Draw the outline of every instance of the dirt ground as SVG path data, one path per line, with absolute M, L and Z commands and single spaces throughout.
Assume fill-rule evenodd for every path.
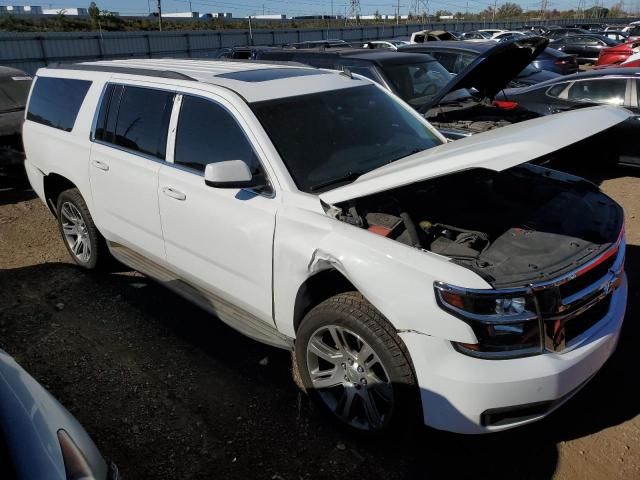
M 486 436 L 459 436 L 424 429 L 410 438 L 389 438 L 367 443 L 337 431 L 293 384 L 289 354 L 245 338 L 211 316 L 135 272 L 89 274 L 70 264 L 52 216 L 20 179 L 0 175 L 0 347 L 8 351 L 82 422 L 105 456 L 114 460 L 128 479 L 335 479 L 354 474 L 363 479 L 485 478 L 536 479 L 640 479 L 640 395 L 638 367 L 640 260 L 640 180 L 638 173 L 612 169 L 606 172 L 583 172 L 625 207 L 628 242 L 626 267 L 631 284 L 627 317 L 619 348 L 600 373 L 575 398 L 545 420 L 517 430 Z

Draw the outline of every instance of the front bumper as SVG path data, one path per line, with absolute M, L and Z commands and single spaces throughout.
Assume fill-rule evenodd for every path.
M 457 352 L 448 341 L 415 332 L 401 332 L 400 336 L 406 344 L 413 362 L 421 395 L 424 423 L 434 428 L 459 433 L 477 434 L 498 431 L 526 424 L 543 418 L 573 396 L 602 366 L 615 350 L 624 317 L 627 298 L 627 281 L 624 275 L 621 285 L 612 295 L 610 307 L 605 317 L 585 333 L 586 340 L 574 349 L 560 353 L 548 352 L 532 357 L 504 360 L 489 360 L 473 358 Z

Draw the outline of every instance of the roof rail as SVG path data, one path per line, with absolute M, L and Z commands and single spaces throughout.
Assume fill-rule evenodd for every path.
M 199 81 L 191 77 L 175 71 L 167 70 L 162 70 L 121 66 L 122 65 L 117 66 L 82 64 L 74 64 L 54 63 L 46 67 L 52 69 L 78 70 L 81 71 L 94 71 L 112 73 L 119 73 L 145 76 L 180 80 Z

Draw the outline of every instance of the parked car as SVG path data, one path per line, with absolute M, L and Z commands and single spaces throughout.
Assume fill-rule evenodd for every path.
M 11 166 L 22 165 L 24 158 L 24 153 L 21 136 L 22 125 L 24 120 L 24 112 L 31 83 L 31 77 L 23 71 L 13 68 L 0 66 L 0 166 Z
M 319 68 L 346 70 L 351 73 L 362 75 L 376 82 L 393 92 L 414 108 L 423 114 L 449 138 L 454 139 L 501 126 L 513 120 L 520 121 L 530 118 L 529 114 L 517 114 L 517 119 L 506 120 L 508 114 L 492 106 L 491 102 L 496 93 L 505 88 L 547 46 L 548 40 L 541 37 L 527 37 L 523 39 L 490 44 L 494 47 L 480 55 L 454 78 L 442 65 L 429 55 L 422 53 L 367 51 L 360 49 L 311 50 L 300 52 L 284 49 L 279 51 L 271 49 L 260 52 L 256 57 L 261 60 L 295 62 Z
M 620 44 L 620 42 L 598 35 L 589 34 L 585 35 L 573 35 L 560 38 L 551 43 L 550 47 L 568 54 L 576 55 L 578 63 L 582 64 L 589 63 L 595 63 L 602 49 L 612 47 Z
M 344 40 L 340 39 L 327 39 L 325 40 L 305 41 L 301 42 L 293 43 L 286 45 L 290 48 L 302 49 L 315 48 L 345 48 L 353 46 Z
M 607 30 L 607 31 L 600 32 L 600 35 L 620 42 L 625 42 L 627 41 L 629 37 L 629 33 L 627 32 L 611 30 Z
M 451 73 L 456 75 L 461 72 L 480 55 L 485 54 L 490 55 L 491 49 L 496 47 L 495 42 L 490 41 L 481 43 L 451 42 L 445 42 L 431 43 L 423 45 L 410 45 L 399 48 L 399 51 L 409 53 L 425 53 L 430 55 L 434 58 Z M 530 63 L 508 83 L 512 87 L 531 85 L 552 79 L 558 77 L 557 73 L 541 70 Z
M 483 42 L 491 39 L 492 35 L 487 32 L 479 31 L 472 31 L 468 32 L 465 32 L 461 35 L 460 40 L 468 42 L 479 42 L 477 41 Z
M 24 129 L 27 174 L 35 191 L 56 216 L 63 240 L 75 263 L 91 270 L 111 255 L 173 289 L 252 338 L 294 351 L 295 367 L 308 393 L 335 419 L 353 430 L 376 433 L 394 427 L 407 428 L 418 420 L 436 428 L 463 433 L 481 433 L 507 429 L 543 418 L 569 399 L 601 368 L 617 344 L 626 305 L 627 285 L 623 267 L 625 243 L 622 208 L 591 183 L 563 173 L 524 163 L 569 145 L 629 118 L 626 110 L 608 107 L 573 112 L 510 127 L 450 143 L 403 101 L 366 78 L 325 70 L 249 62 L 134 59 L 59 66 L 39 70 L 31 93 Z M 545 142 L 530 141 L 544 135 Z
M 596 66 L 613 65 L 622 63 L 635 53 L 640 52 L 640 41 L 633 41 L 607 48 L 603 48 L 600 52 L 599 56 L 595 64 Z
M 363 48 L 372 49 L 385 49 L 395 51 L 397 51 L 399 47 L 410 44 L 410 42 L 399 40 L 378 40 L 374 41 L 368 41 L 363 44 Z
M 517 89 L 508 89 L 496 96 L 499 101 L 504 100 L 517 104 L 518 110 L 534 113 L 541 116 L 602 104 L 623 106 L 635 114 L 640 114 L 639 102 L 640 94 L 638 83 L 640 76 L 640 69 L 624 68 L 609 68 L 601 70 L 594 70 L 560 78 L 534 86 Z M 612 131 L 606 149 L 619 164 L 640 167 L 640 148 L 635 140 L 640 133 L 640 123 L 635 116 L 617 126 Z
M 338 70 L 347 70 L 351 73 L 361 75 L 382 85 L 399 96 L 409 104 L 416 109 L 420 109 L 447 85 L 451 79 L 451 74 L 432 57 L 418 53 L 407 53 L 395 52 L 379 49 L 371 51 L 362 49 L 340 49 L 324 50 L 320 49 L 300 51 L 288 49 L 270 49 L 259 52 L 255 58 L 260 61 L 285 61 L 303 64 L 318 68 L 324 68 Z
M 419 43 L 419 44 L 432 41 L 457 40 L 457 38 L 450 32 L 442 30 L 425 30 L 421 31 L 413 32 L 411 36 L 410 43 L 413 44 Z
M 515 37 L 524 36 L 528 34 L 520 31 L 503 31 L 492 35 L 491 40 L 494 41 L 501 41 L 509 39 L 513 39 Z
M 579 67 L 576 56 L 564 53 L 553 48 L 548 47 L 537 56 L 531 63 L 535 67 L 541 70 L 557 73 L 561 75 L 568 75 L 578 72 Z
M 550 30 L 544 35 L 548 38 L 555 40 L 568 36 L 587 34 L 591 33 L 587 30 L 576 28 L 555 28 Z
M 606 24 L 598 23 L 584 23 L 582 24 L 576 24 L 575 23 L 574 28 L 585 30 L 591 32 L 600 32 L 604 31 L 607 27 L 607 25 Z
M 0 475 L 3 479 L 20 480 L 46 479 L 57 480 L 81 479 L 116 480 L 120 478 L 117 467 L 104 459 L 96 446 L 79 422 L 43 387 L 23 369 L 4 351 L 0 349 Z

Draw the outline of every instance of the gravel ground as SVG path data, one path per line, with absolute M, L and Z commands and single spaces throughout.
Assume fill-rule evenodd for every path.
M 631 292 L 625 327 L 617 352 L 588 386 L 566 405 L 545 420 L 517 430 L 486 436 L 459 436 L 424 429 L 409 436 L 366 442 L 337 431 L 293 385 L 289 354 L 243 337 L 212 317 L 134 271 L 89 274 L 71 265 L 51 215 L 20 178 L 0 177 L 0 346 L 10 353 L 81 421 L 105 456 L 114 460 L 128 479 L 204 478 L 293 480 L 346 478 L 350 474 L 369 479 L 477 478 L 640 479 L 640 398 L 637 351 L 640 272 L 640 179 L 631 172 L 615 170 L 608 172 L 584 172 L 625 207 L 628 233 L 627 264 Z

